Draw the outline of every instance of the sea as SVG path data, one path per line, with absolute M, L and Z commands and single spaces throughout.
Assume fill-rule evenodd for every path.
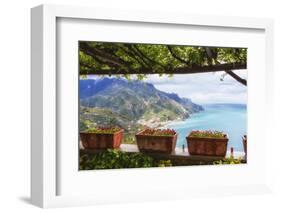
M 228 134 L 229 139 L 228 144 L 228 151 L 232 146 L 235 152 L 243 152 L 242 138 L 247 132 L 247 106 L 243 104 L 207 104 L 209 105 L 203 105 L 204 109 L 205 110 L 198 113 L 191 114 L 189 118 L 183 121 L 176 122 L 168 124 L 166 127 L 174 129 L 178 132 L 177 147 L 181 147 L 184 145 L 186 148 L 186 136 L 193 130 L 211 130 L 222 131 Z

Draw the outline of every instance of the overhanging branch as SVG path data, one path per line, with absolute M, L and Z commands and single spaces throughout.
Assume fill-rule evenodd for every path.
M 236 74 L 231 70 L 225 70 L 226 73 L 229 74 L 229 75 L 240 83 L 246 86 L 247 86 L 247 80 L 246 80 L 242 78 Z
M 116 66 L 129 68 L 129 63 L 128 63 L 121 59 L 117 57 L 112 54 L 109 54 L 100 49 L 92 47 L 91 47 L 86 43 L 80 43 L 80 44 L 79 48 L 86 54 L 90 56 L 95 60 L 99 59 L 101 61 L 105 64 L 107 64 L 110 66 L 116 67 Z
M 178 56 L 177 55 L 173 50 L 171 46 L 167 45 L 167 47 L 171 55 L 176 59 L 182 63 L 186 64 L 188 67 L 190 65 L 188 61 L 186 61 Z

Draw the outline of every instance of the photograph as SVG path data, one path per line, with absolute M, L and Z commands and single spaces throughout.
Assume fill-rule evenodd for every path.
M 78 69 L 79 79 L 79 139 L 78 143 L 79 155 L 79 170 L 119 169 L 207 165 L 211 166 L 228 164 L 247 164 L 247 47 L 226 47 L 136 43 L 128 43 L 93 41 L 78 41 L 78 50 L 79 65 Z

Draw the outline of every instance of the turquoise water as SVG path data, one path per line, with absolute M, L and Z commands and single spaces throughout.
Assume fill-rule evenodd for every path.
M 204 105 L 204 111 L 198 113 L 192 114 L 191 117 L 184 121 L 168 125 L 167 127 L 175 129 L 179 134 L 177 142 L 177 147 L 182 147 L 183 143 L 186 147 L 186 141 L 185 137 L 193 130 L 213 130 L 222 131 L 228 134 L 229 138 L 228 147 L 229 150 L 232 146 L 235 151 L 243 151 L 242 136 L 246 134 L 246 129 L 247 123 L 246 116 L 247 112 L 246 105 L 234 104 L 214 104 L 210 105 Z

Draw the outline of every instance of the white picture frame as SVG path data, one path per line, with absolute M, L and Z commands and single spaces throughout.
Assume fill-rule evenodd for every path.
M 127 195 L 128 196 L 117 196 L 119 192 L 110 194 L 101 192 L 101 189 L 97 189 L 97 193 L 90 196 L 82 193 L 77 194 L 58 195 L 58 185 L 61 184 L 59 174 L 62 168 L 58 164 L 59 154 L 57 140 L 57 109 L 58 105 L 57 94 L 60 82 L 57 78 L 58 63 L 57 56 L 58 43 L 57 39 L 58 33 L 58 22 L 60 18 L 72 20 L 76 19 L 83 20 L 117 21 L 121 25 L 126 22 L 147 24 L 152 23 L 156 26 L 166 26 L 167 28 L 175 26 L 196 26 L 204 28 L 215 28 L 231 30 L 255 30 L 263 32 L 264 48 L 264 70 L 262 67 L 260 75 L 265 77 L 251 82 L 253 90 L 260 82 L 264 82 L 264 87 L 260 85 L 259 92 L 265 96 L 261 100 L 261 105 L 258 110 L 253 111 L 250 116 L 250 121 L 262 110 L 266 113 L 263 120 L 265 132 L 264 139 L 260 144 L 268 147 L 274 130 L 272 119 L 273 115 L 273 96 L 271 92 L 273 88 L 273 31 L 273 22 L 269 19 L 264 19 L 233 17 L 223 17 L 196 15 L 156 13 L 144 11 L 127 11 L 107 9 L 66 6 L 43 5 L 31 9 L 31 20 L 32 28 L 31 33 L 32 79 L 31 128 L 31 137 L 32 141 L 31 152 L 31 199 L 32 203 L 43 208 L 65 206 L 88 205 L 104 203 L 135 202 L 150 200 L 179 199 L 197 196 L 205 196 L 262 193 L 269 192 L 271 185 L 270 181 L 271 177 L 269 151 L 263 155 L 264 164 L 260 166 L 255 165 L 255 160 L 252 164 L 255 174 L 265 173 L 261 178 L 257 178 L 251 185 L 249 181 L 240 180 L 232 184 L 203 185 L 203 187 L 199 187 L 182 186 L 170 184 L 167 189 L 163 190 L 157 186 L 150 186 L 152 191 L 148 195 L 143 192 L 134 193 L 134 189 L 128 189 L 120 192 Z M 184 175 L 183 168 L 178 169 L 167 169 L 172 175 L 168 177 L 172 180 L 178 175 Z M 136 178 L 146 174 L 141 170 L 131 170 L 130 173 Z M 256 139 L 261 126 L 251 132 L 252 138 Z M 162 175 L 164 170 L 150 170 L 155 175 Z M 247 167 L 241 167 L 236 170 L 247 172 Z M 208 167 L 202 167 L 204 171 L 209 172 Z M 117 175 L 123 178 L 121 171 Z M 225 167 L 217 169 L 224 171 Z M 113 175 L 109 171 L 107 175 Z M 251 146 L 248 151 L 251 152 Z

